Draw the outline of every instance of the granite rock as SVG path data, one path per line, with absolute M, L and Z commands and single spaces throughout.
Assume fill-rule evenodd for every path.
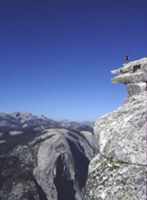
M 134 61 L 124 65 L 123 67 L 114 71 L 117 76 L 113 78 L 114 82 L 123 83 L 126 85 L 129 93 L 128 96 L 124 102 L 124 104 L 114 111 L 103 116 L 98 119 L 97 120 L 94 128 L 99 148 L 99 153 L 94 157 L 90 163 L 89 168 L 89 173 L 86 191 L 85 199 L 88 200 L 147 200 L 147 193 L 146 195 L 147 188 L 146 184 L 147 170 L 147 155 L 146 157 L 147 149 L 147 94 L 145 82 L 147 78 L 146 74 L 147 58 Z M 138 77 L 138 72 L 143 74 L 140 79 Z M 134 71 L 134 66 L 137 66 Z

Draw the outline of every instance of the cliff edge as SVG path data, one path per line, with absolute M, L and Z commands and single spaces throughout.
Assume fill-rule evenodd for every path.
M 147 196 L 147 185 L 146 187 L 147 174 L 147 106 L 147 58 L 143 58 L 126 64 L 122 67 L 116 70 L 111 71 L 115 76 L 112 81 L 115 83 L 121 83 L 126 85 L 128 92 L 128 98 L 126 102 L 115 111 L 104 116 L 98 119 L 95 124 L 95 132 L 99 146 L 99 152 L 91 162 L 89 169 L 89 175 L 86 192 L 86 200 L 146 200 Z

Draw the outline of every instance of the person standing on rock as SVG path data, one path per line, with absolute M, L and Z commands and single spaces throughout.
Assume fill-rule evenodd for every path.
M 124 58 L 124 62 L 126 65 L 129 61 L 129 56 L 125 56 Z

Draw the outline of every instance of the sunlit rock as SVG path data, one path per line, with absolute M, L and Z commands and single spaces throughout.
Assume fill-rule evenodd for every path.
M 147 71 L 147 58 L 127 63 L 121 68 L 112 72 L 116 75 L 113 79 L 113 82 L 118 83 L 124 83 L 127 87 L 128 93 L 128 97 L 123 104 L 117 109 L 111 113 L 105 115 L 100 118 L 96 121 L 94 131 L 96 135 L 99 146 L 99 154 L 91 161 L 89 169 L 89 176 L 87 185 L 86 196 L 86 200 L 119 200 L 146 200 L 146 184 L 147 162 L 146 154 L 147 150 L 147 93 L 146 89 Z

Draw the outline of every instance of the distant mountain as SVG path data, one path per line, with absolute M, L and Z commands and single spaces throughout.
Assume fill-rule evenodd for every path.
M 78 130 L 93 131 L 93 123 L 91 122 L 78 122 L 63 120 L 65 121 L 56 121 L 48 118 L 44 116 L 43 115 L 39 117 L 31 114 L 32 113 L 24 113 L 16 112 L 14 113 L 0 113 L 0 131 L 8 132 L 9 130 L 20 131 L 24 131 L 30 129 L 31 129 L 37 132 L 47 128 L 66 128 Z
M 86 122 L 82 123 L 66 121 L 59 121 L 57 122 L 44 116 L 39 117 L 28 113 L 23 113 L 18 112 L 14 113 L 0 113 L 0 199 L 3 200 L 74 200 L 83 200 L 84 190 L 87 178 L 89 162 L 96 152 L 98 148 L 96 142 L 93 132 L 93 128 L 92 125 Z

